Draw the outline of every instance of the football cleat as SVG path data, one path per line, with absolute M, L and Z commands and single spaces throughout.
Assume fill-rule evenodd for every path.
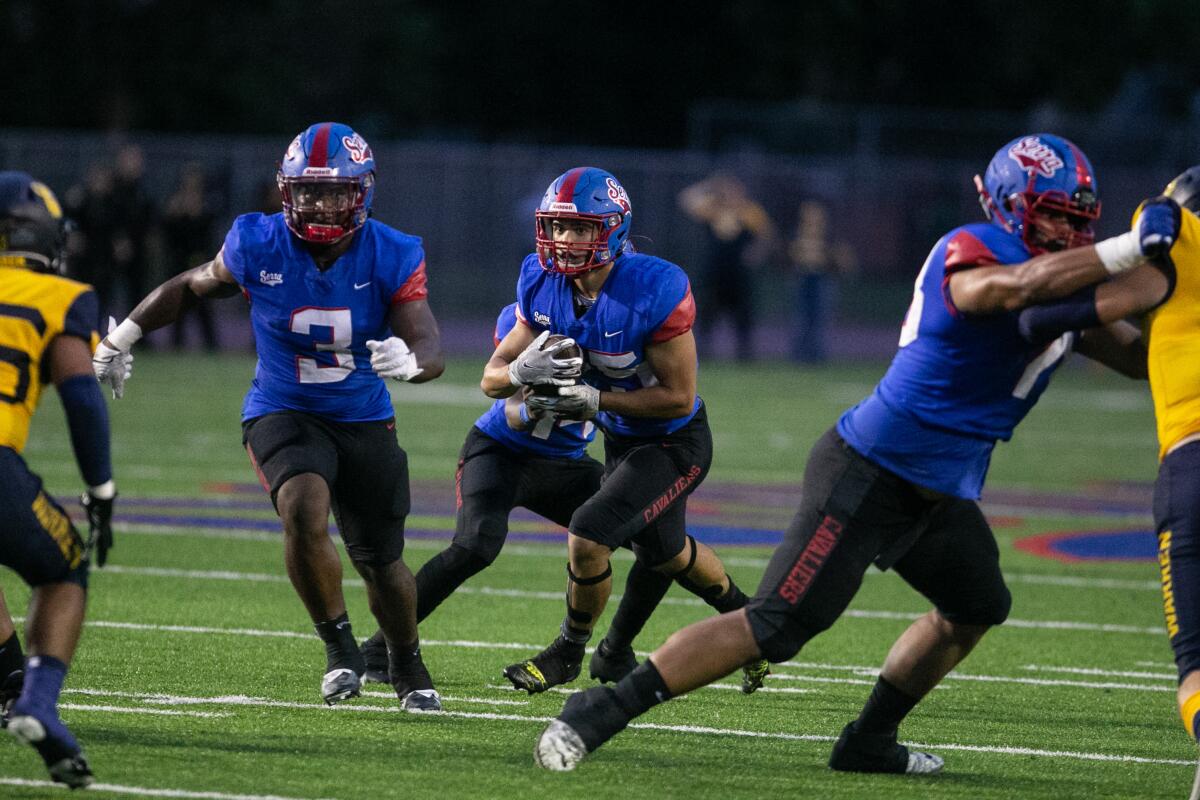
M 74 737 L 52 710 L 48 713 L 32 708 L 27 708 L 17 705 L 13 710 L 8 726 L 9 732 L 16 738 L 34 747 L 42 758 L 53 781 L 65 784 L 73 789 L 85 787 L 91 784 L 94 778 L 85 756 Z
M 834 745 L 829 762 L 830 768 L 841 771 L 929 775 L 939 773 L 944 765 L 944 760 L 937 755 L 910 750 L 897 742 L 895 733 L 871 734 L 858 732 L 852 721 L 843 730 Z
M 615 690 L 605 685 L 571 694 L 557 719 L 553 720 L 540 736 L 535 746 L 535 762 L 544 769 L 555 771 L 570 771 L 589 753 L 595 750 L 627 726 L 630 718 L 618 701 Z
M 442 708 L 439 693 L 434 689 L 414 689 L 401 697 L 401 706 L 403 710 L 412 713 L 423 713 L 440 712 Z
M 542 733 L 535 744 L 534 759 L 538 766 L 551 771 L 569 771 L 574 769 L 587 753 L 586 747 L 578 733 L 566 723 L 555 718 Z
M 742 694 L 752 694 L 763 685 L 765 679 L 770 673 L 769 662 L 765 659 L 756 661 L 743 667 L 741 690 Z
M 543 692 L 555 686 L 569 682 L 580 676 L 585 648 L 583 644 L 575 643 L 560 636 L 552 643 L 532 659 L 505 667 L 503 674 L 517 689 L 522 689 L 531 694 Z
M 360 646 L 360 651 L 365 661 L 366 669 L 364 678 L 365 682 L 390 683 L 388 647 L 381 631 L 377 631 L 375 635 L 363 641 Z
M 362 680 L 360 675 L 351 669 L 343 668 L 335 668 L 325 673 L 322 680 L 321 691 L 324 701 L 329 705 L 333 705 L 347 699 L 360 696 Z
M 589 672 L 591 677 L 605 683 L 614 683 L 622 679 L 636 668 L 638 664 L 636 656 L 632 648 L 628 646 L 617 649 L 610 649 L 608 639 L 603 639 L 591 656 L 589 667 Z
M 12 672 L 0 682 L 0 729 L 7 728 L 12 707 L 20 695 L 23 685 L 24 671 L 19 669 Z

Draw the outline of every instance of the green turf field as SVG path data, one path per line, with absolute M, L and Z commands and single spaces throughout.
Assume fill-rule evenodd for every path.
M 1016 538 L 1062 530 L 1147 530 L 1156 452 L 1151 405 L 1144 386 L 1082 368 L 1064 370 L 1012 442 L 997 451 L 985 507 L 994 524 L 1015 600 L 1010 623 L 997 631 L 908 718 L 901 735 L 946 757 L 946 772 L 931 779 L 834 774 L 824 766 L 831 740 L 859 708 L 892 641 L 928 605 L 893 575 L 871 573 L 847 616 L 768 679 L 767 690 L 745 698 L 728 681 L 657 708 L 569 774 L 544 773 L 532 764 L 533 739 L 566 698 L 561 692 L 529 698 L 501 685 L 500 669 L 547 644 L 562 618 L 563 540 L 527 516 L 514 524 L 514 538 L 494 566 L 471 581 L 421 626 L 427 661 L 444 695 L 445 714 L 406 716 L 384 687 L 330 710 L 321 704 L 318 689 L 324 653 L 283 573 L 280 542 L 266 495 L 243 488 L 255 479 L 240 445 L 238 413 L 253 361 L 240 356 L 177 358 L 139 354 L 125 400 L 111 404 L 119 500 L 116 546 L 107 569 L 93 573 L 88 625 L 63 698 L 63 716 L 84 744 L 98 778 L 92 794 L 226 798 L 688 797 L 693 798 L 1141 798 L 1186 796 L 1197 756 L 1175 713 L 1173 664 L 1162 626 L 1156 566 L 1152 561 L 1061 563 L 1014 548 Z M 703 366 L 700 379 L 716 440 L 715 466 L 694 500 L 691 521 L 767 532 L 787 524 L 808 446 L 881 375 L 882 365 L 813 368 Z M 480 362 L 455 362 L 434 385 L 395 387 L 399 439 L 409 452 L 415 493 L 408 558 L 414 568 L 439 549 L 452 527 L 452 476 L 457 450 L 470 424 L 487 403 L 476 387 Z M 49 396 L 35 424 L 27 459 L 60 497 L 79 490 L 57 397 Z M 0 739 L 0 797 L 55 797 L 35 753 L 5 736 Z M 675 587 L 637 644 L 645 652 L 708 610 Z M 752 592 L 771 548 L 720 544 L 717 549 L 742 587 Z M 372 630 L 362 584 L 347 580 L 350 613 L 360 637 Z M 15 613 L 23 615 L 29 592 L 13 573 L 0 570 L 0 580 Z M 617 591 L 631 562 L 617 556 Z

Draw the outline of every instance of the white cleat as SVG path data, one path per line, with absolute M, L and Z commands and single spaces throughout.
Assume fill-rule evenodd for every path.
M 587 753 L 587 749 L 578 733 L 566 723 L 556 719 L 542 732 L 535 746 L 534 755 L 535 763 L 544 769 L 563 772 L 573 770 Z
M 323 676 L 321 690 L 324 701 L 330 706 L 350 698 L 360 696 L 362 681 L 362 677 L 349 668 L 338 668 L 328 672 Z
M 944 759 L 933 754 L 910 750 L 908 754 L 908 761 L 905 773 L 910 774 L 928 775 L 940 773 L 944 765 Z

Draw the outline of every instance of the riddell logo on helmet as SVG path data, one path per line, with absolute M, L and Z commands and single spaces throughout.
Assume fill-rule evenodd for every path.
M 1064 162 L 1050 146 L 1043 143 L 1036 137 L 1025 137 L 1016 143 L 1009 151 L 1009 156 L 1028 174 L 1036 173 L 1045 178 L 1053 177 L 1056 171 L 1064 166 Z
M 626 192 L 622 186 L 616 182 L 613 178 L 609 177 L 606 181 L 608 189 L 608 197 L 616 203 L 627 213 L 631 210 L 631 205 Z
M 358 133 L 354 133 L 353 136 L 344 136 L 342 142 L 349 154 L 352 161 L 358 164 L 361 164 L 373 158 L 371 150 L 369 146 L 363 138 Z
M 553 212 L 577 212 L 577 206 L 572 202 L 560 202 L 556 201 L 551 203 L 549 210 Z

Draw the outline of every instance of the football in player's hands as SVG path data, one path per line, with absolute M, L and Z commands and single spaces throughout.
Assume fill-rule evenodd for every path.
M 533 395 L 548 397 L 557 397 L 559 385 L 575 385 L 578 379 L 570 378 L 559 384 L 547 383 L 533 384 L 528 387 Z M 577 343 L 573 343 L 558 352 L 556 356 L 562 359 L 582 358 L 582 350 Z M 550 350 L 558 343 L 570 338 L 560 334 L 550 334 L 539 348 L 544 351 Z

